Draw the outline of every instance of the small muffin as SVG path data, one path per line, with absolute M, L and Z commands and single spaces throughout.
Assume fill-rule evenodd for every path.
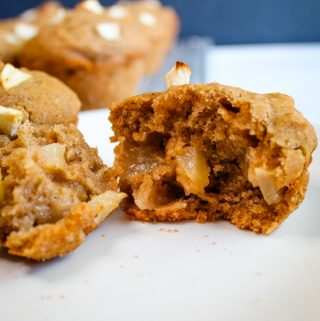
M 74 92 L 61 82 L 43 72 L 37 71 L 30 71 L 24 68 L 20 69 L 16 68 L 9 64 L 2 64 L 0 61 L 0 106 L 9 106 L 13 108 L 24 112 L 24 119 L 28 119 L 34 123 L 43 124 L 62 124 L 77 123 L 78 118 L 78 114 L 80 110 L 80 101 Z
M 65 10 L 59 3 L 53 1 L 49 1 L 34 9 L 29 10 L 25 12 L 17 18 L 0 21 L 0 59 L 4 62 L 8 62 L 17 65 L 17 56 L 25 42 L 26 42 L 32 38 L 38 33 L 40 28 L 48 24 L 55 24 L 60 22 L 64 18 Z
M 131 95 L 135 92 L 144 70 L 144 57 L 150 49 L 150 43 L 135 24 L 116 22 L 109 17 L 105 10 L 97 1 L 88 0 L 81 3 L 73 10 L 68 11 L 63 21 L 55 26 L 46 26 L 41 29 L 38 35 L 28 42 L 19 55 L 19 60 L 22 65 L 30 69 L 44 70 L 62 80 L 77 93 L 85 109 L 106 107 L 112 102 L 116 102 Z
M 114 168 L 120 179 L 120 189 L 130 195 L 124 207 L 128 214 L 136 219 L 146 221 L 176 221 L 192 219 L 202 222 L 225 218 L 240 228 L 249 229 L 258 233 L 268 234 L 278 227 L 286 218 L 303 201 L 309 178 L 308 170 L 317 141 L 314 130 L 308 121 L 295 109 L 293 100 L 288 96 L 277 93 L 261 95 L 233 87 L 225 86 L 214 83 L 205 85 L 187 84 L 190 76 L 190 69 L 182 63 L 177 63 L 176 67 L 166 76 L 169 87 L 165 92 L 146 94 L 130 98 L 112 107 L 110 118 L 115 135 L 112 141 L 120 143 L 115 150 L 116 156 Z
M 109 16 L 115 19 L 130 19 L 135 21 L 141 28 L 141 33 L 145 34 L 150 40 L 152 45 L 152 49 L 149 53 L 146 60 L 146 72 L 149 74 L 156 72 L 159 68 L 169 50 L 171 49 L 176 39 L 180 29 L 180 24 L 179 19 L 175 11 L 172 7 L 162 6 L 160 1 L 154 0 L 137 0 L 133 1 L 121 1 L 117 4 L 109 8 L 108 12 Z

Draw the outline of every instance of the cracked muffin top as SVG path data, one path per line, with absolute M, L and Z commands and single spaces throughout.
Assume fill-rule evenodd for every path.
M 0 167 L 1 171 L 0 190 L 1 207 L 0 218 L 0 245 L 8 248 L 9 253 L 38 260 L 43 260 L 64 255 L 78 247 L 84 240 L 86 235 L 104 221 L 119 204 L 126 195 L 116 192 L 117 185 L 115 177 L 110 169 L 103 164 L 95 149 L 89 147 L 84 140 L 82 135 L 73 124 L 45 125 L 34 124 L 26 120 L 17 130 L 15 136 L 11 137 L 4 133 L 0 135 Z M 1 118 L 4 112 L 0 110 Z

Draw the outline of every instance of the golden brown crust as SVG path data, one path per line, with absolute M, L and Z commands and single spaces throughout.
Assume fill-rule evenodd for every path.
M 214 84 L 194 85 L 174 86 L 162 93 L 153 93 L 134 97 L 112 107 L 111 118 L 115 135 L 113 141 L 121 142 L 116 149 L 115 169 L 120 176 L 120 188 L 131 195 L 125 206 L 129 215 L 141 220 L 154 221 L 158 220 L 171 221 L 187 219 L 195 219 L 200 222 L 222 218 L 227 219 L 239 227 L 266 234 L 274 230 L 303 200 L 309 177 L 308 167 L 312 159 L 311 155 L 317 144 L 316 136 L 312 127 L 308 122 L 294 107 L 294 102 L 290 97 L 280 94 L 259 95 L 236 88 Z M 207 175 L 205 167 L 199 165 L 204 155 L 211 168 L 209 176 L 210 182 L 205 191 L 194 189 L 191 194 L 186 181 L 181 175 L 186 169 L 189 179 L 194 176 Z M 199 168 L 193 166 L 191 170 L 181 166 L 181 155 L 190 161 L 197 162 Z M 151 146 L 156 146 L 150 151 L 146 150 Z M 198 175 L 193 174 L 193 170 L 198 170 Z
M 63 256 L 74 250 L 81 245 L 87 235 L 101 224 L 105 218 L 111 214 L 119 205 L 119 204 L 126 195 L 114 192 L 107 192 L 97 197 L 103 197 L 112 202 L 108 207 L 107 212 L 102 220 L 97 220 L 100 214 L 102 209 L 98 207 L 92 207 L 90 203 L 82 203 L 71 209 L 68 215 L 54 224 L 48 224 L 40 225 L 27 231 L 13 232 L 9 235 L 4 245 L 8 250 L 10 254 L 21 256 L 31 259 L 44 261 L 59 256 Z
M 8 90 L 6 90 L 0 82 L 0 105 L 25 111 L 28 117 L 33 123 L 44 124 L 62 124 L 77 123 L 78 118 L 78 114 L 80 110 L 80 101 L 74 92 L 60 81 L 51 76 L 40 71 L 32 71 L 22 68 L 21 71 L 30 75 L 31 77 L 26 81 Z M 4 65 L 0 63 L 0 74 L 3 69 Z

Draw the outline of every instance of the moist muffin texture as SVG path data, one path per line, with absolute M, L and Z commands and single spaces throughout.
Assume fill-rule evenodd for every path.
M 114 175 L 102 162 L 95 149 L 90 148 L 85 142 L 80 132 L 72 125 L 37 125 L 27 121 L 20 126 L 15 137 L 0 134 L 0 164 L 2 177 L 0 187 L 1 206 L 0 219 L 0 244 L 8 249 L 9 253 L 38 260 L 43 260 L 64 255 L 78 247 L 83 241 L 86 235 L 94 229 L 118 206 L 125 194 L 115 192 L 117 186 Z
M 161 1 L 140 0 L 134 1 L 121 1 L 115 5 L 111 6 L 108 10 L 109 15 L 115 19 L 132 21 L 131 23 L 137 24 L 141 33 L 146 35 L 146 37 L 150 40 L 152 48 L 146 57 L 145 64 L 145 69 L 147 74 L 152 74 L 158 70 L 166 55 L 173 45 L 177 38 L 180 28 L 180 22 L 175 10 L 171 7 L 161 5 Z
M 47 26 L 41 29 L 38 35 L 28 42 L 20 53 L 19 60 L 22 66 L 32 69 L 43 70 L 59 78 L 77 93 L 85 109 L 90 108 L 107 107 L 110 103 L 126 98 L 134 93 L 143 74 L 145 56 L 150 49 L 150 43 L 135 24 L 119 21 L 110 18 L 105 9 L 96 3 L 99 9 L 94 11 L 88 10 L 84 4 L 93 1 L 84 1 L 73 10 L 69 11 L 62 22 L 53 26 Z
M 44 124 L 77 123 L 79 113 L 81 104 L 75 93 L 59 80 L 41 71 L 30 71 L 26 69 L 12 69 L 16 72 L 21 72 L 30 76 L 28 79 L 8 89 L 5 88 L 3 84 L 3 69 L 7 66 L 0 62 L 0 106 L 8 107 L 20 110 L 25 113 L 25 118 L 28 118 L 32 123 Z M 14 74 L 9 77 L 16 77 Z
M 131 98 L 113 106 L 110 117 L 115 135 L 112 140 L 119 143 L 115 150 L 116 156 L 114 168 L 120 179 L 120 189 L 129 195 L 124 207 L 128 214 L 136 219 L 146 221 L 177 221 L 190 219 L 202 222 L 224 218 L 240 228 L 266 234 L 276 229 L 303 200 L 309 179 L 308 167 L 312 159 L 311 155 L 317 143 L 313 128 L 303 116 L 295 109 L 293 100 L 288 96 L 276 93 L 263 95 L 213 83 L 206 85 L 190 85 L 172 86 L 166 92 L 145 94 Z

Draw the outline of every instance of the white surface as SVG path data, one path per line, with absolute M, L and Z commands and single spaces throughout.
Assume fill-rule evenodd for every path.
M 69 320 L 86 321 L 90 320 L 131 321 L 232 321 L 236 320 L 255 321 L 279 320 L 284 321 L 320 321 L 320 225 L 319 206 L 320 184 L 320 155 L 317 151 L 311 170 L 311 181 L 305 201 L 301 206 L 279 229 L 269 236 L 262 236 L 240 230 L 225 222 L 201 224 L 190 223 L 172 224 L 144 224 L 128 220 L 124 214 L 118 211 L 95 232 L 91 234 L 83 245 L 69 256 L 46 263 L 34 263 L 10 257 L 0 251 L 0 321 L 44 321 Z M 80 114 L 80 127 L 90 144 L 99 147 L 100 154 L 107 163 L 112 163 L 112 148 L 108 143 L 111 129 L 106 127 L 107 111 L 102 110 Z M 222 48 L 214 58 L 218 81 L 241 84 L 241 75 L 230 65 L 228 73 L 222 71 L 226 66 Z M 262 90 L 274 90 L 271 80 L 268 85 L 260 81 L 261 74 L 252 71 L 242 85 L 253 90 L 255 85 Z M 309 93 L 295 86 L 302 103 L 307 103 Z M 269 63 L 266 73 L 271 74 L 273 67 Z M 274 73 L 278 75 L 280 66 L 275 64 Z M 178 229 L 178 232 L 169 232 L 168 229 Z M 265 55 L 273 55 L 264 48 Z M 232 55 L 228 48 L 226 54 Z

